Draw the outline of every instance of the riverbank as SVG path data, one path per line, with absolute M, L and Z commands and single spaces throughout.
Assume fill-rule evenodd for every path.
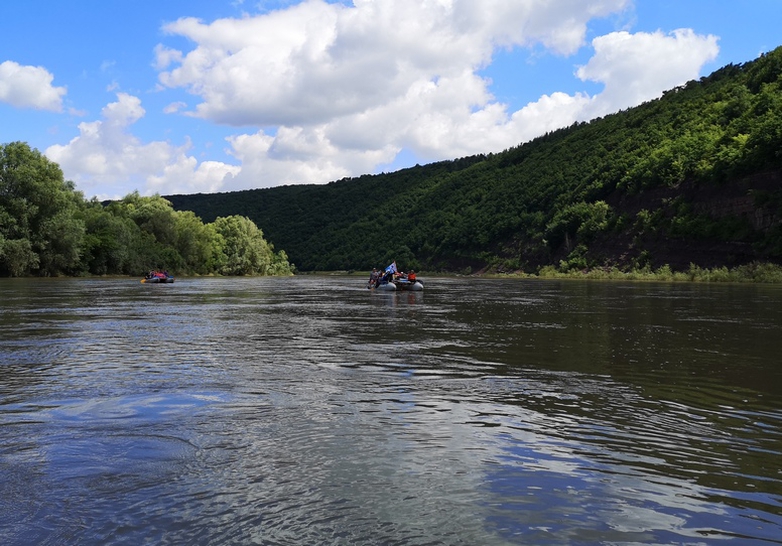
M 488 269 L 472 273 L 418 271 L 418 276 L 423 278 L 427 276 L 450 277 L 516 278 L 606 280 L 673 282 L 726 283 L 782 283 L 782 266 L 766 262 L 753 262 L 748 264 L 731 268 L 725 266 L 714 268 L 703 268 L 693 264 L 685 271 L 675 271 L 668 264 L 656 269 L 648 267 L 626 271 L 613 267 L 604 267 L 563 271 L 551 265 L 542 267 L 537 273 L 527 273 L 519 271 L 505 272 Z M 296 272 L 299 274 L 367 276 L 369 272 L 357 271 L 343 271 L 339 272 Z
M 685 271 L 673 271 L 670 266 L 666 265 L 656 269 L 647 268 L 625 271 L 612 267 L 595 268 L 591 269 L 562 271 L 553 266 L 544 266 L 537 274 L 515 273 L 487 273 L 481 276 L 499 277 L 561 279 L 622 280 L 676 282 L 701 282 L 782 283 L 782 266 L 770 263 L 754 262 L 749 264 L 735 267 L 702 268 L 693 264 Z
M 612 267 L 607 267 L 578 270 L 562 271 L 553 266 L 545 266 L 536 273 L 512 272 L 485 270 L 473 273 L 443 272 L 434 272 L 418 271 L 418 277 L 457 277 L 559 279 L 608 280 L 675 282 L 706 282 L 759 283 L 782 283 L 782 265 L 760 262 L 754 262 L 746 265 L 736 267 L 702 268 L 693 264 L 685 271 L 674 271 L 671 267 L 666 265 L 656 269 L 647 268 L 625 271 Z M 345 276 L 368 277 L 369 271 L 338 270 L 334 271 L 296 271 L 294 276 L 329 276 L 338 277 Z M 83 278 L 115 279 L 136 279 L 136 276 L 116 275 L 84 275 Z M 215 273 L 205 275 L 190 275 L 185 277 L 223 277 Z M 59 276 L 60 280 L 73 277 Z

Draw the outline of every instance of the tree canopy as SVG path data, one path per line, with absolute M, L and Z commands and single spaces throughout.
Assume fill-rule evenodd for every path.
M 45 276 L 98 274 L 140 275 L 151 269 L 165 269 L 178 274 L 273 275 L 291 274 L 293 268 L 284 251 L 276 252 L 253 222 L 245 217 L 227 216 L 206 224 L 191 211 L 175 211 L 169 201 L 159 196 L 143 197 L 135 192 L 118 201 L 103 204 L 95 200 L 86 201 L 71 182 L 65 181 L 61 169 L 39 152 L 19 141 L 0 146 L 0 276 L 40 275 Z

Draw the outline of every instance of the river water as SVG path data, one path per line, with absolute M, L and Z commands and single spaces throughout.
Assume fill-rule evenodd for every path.
M 0 289 L 0 544 L 261 544 L 265 545 L 378 544 L 550 545 L 571 544 L 782 544 L 782 286 L 424 278 L 424 292 L 391 294 L 366 291 L 363 278 L 304 276 L 289 278 L 184 278 L 171 285 L 144 285 L 133 279 L 3 279 Z

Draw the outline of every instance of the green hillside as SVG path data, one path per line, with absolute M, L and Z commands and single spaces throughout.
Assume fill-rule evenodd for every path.
M 243 215 L 255 222 L 274 246 L 284 250 L 299 270 L 369 269 L 396 260 L 402 267 L 438 271 L 536 271 L 549 264 L 563 270 L 612 266 L 622 269 L 668 266 L 672 268 L 735 266 L 757 261 L 782 263 L 782 47 L 747 64 L 726 66 L 707 77 L 667 92 L 659 99 L 615 114 L 550 133 L 506 151 L 419 166 L 392 173 L 345 179 L 325 185 L 290 186 L 228 193 L 166 196 L 176 209 L 193 211 L 207 223 L 220 216 Z

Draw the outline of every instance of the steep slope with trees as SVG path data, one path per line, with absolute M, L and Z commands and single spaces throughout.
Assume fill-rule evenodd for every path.
M 293 186 L 222 194 L 167 197 L 178 210 L 193 210 L 206 221 L 226 213 L 246 215 L 263 228 L 271 241 L 285 248 L 300 269 L 367 269 L 394 259 L 416 269 L 465 271 L 488 268 L 533 271 L 550 264 L 563 270 L 614 266 L 620 268 L 658 267 L 666 263 L 672 267 L 737 265 L 757 261 L 781 262 L 782 253 L 782 47 L 744 65 L 729 65 L 708 76 L 667 92 L 660 99 L 587 123 L 576 124 L 500 153 L 448 161 L 387 174 L 346 179 L 322 186 Z
M 759 261 L 782 263 L 782 47 L 742 66 L 730 65 L 706 77 L 665 93 L 663 97 L 632 109 L 550 133 L 502 153 L 473 156 L 385 174 L 340 180 L 323 186 L 295 186 L 222 194 L 141 198 L 136 192 L 114 203 L 86 202 L 55 164 L 22 142 L 0 145 L 0 276 L 41 275 L 138 274 L 157 266 L 185 274 L 288 274 L 292 268 L 288 256 L 303 270 L 366 269 L 396 260 L 406 268 L 455 271 L 495 270 L 533 272 L 554 267 L 562 272 L 599 268 L 630 269 L 737 266 Z M 271 242 L 287 251 L 275 252 Z

